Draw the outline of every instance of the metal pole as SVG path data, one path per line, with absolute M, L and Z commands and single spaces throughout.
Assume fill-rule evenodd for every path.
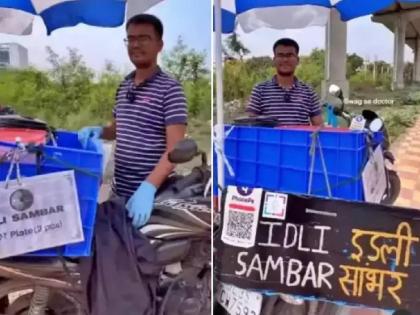
M 223 74 L 222 51 L 222 37 L 221 0 L 214 0 L 215 12 L 215 35 L 214 39 L 215 55 L 216 88 L 216 100 L 217 122 L 219 129 L 217 133 L 218 137 L 218 142 L 220 146 L 221 151 L 224 152 L 224 112 L 223 89 Z M 218 154 L 217 162 L 218 170 L 218 183 L 220 187 L 224 188 L 224 165 L 222 155 Z M 221 192 L 219 190 L 219 196 L 221 196 Z

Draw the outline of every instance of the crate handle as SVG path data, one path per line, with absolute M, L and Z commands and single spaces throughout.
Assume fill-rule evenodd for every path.
M 22 154 L 24 152 L 31 154 L 35 154 L 36 158 L 37 173 L 39 174 L 41 165 L 41 159 L 54 161 L 58 163 L 67 168 L 74 170 L 83 174 L 97 178 L 102 177 L 90 171 L 74 165 L 63 160 L 53 155 L 49 155 L 44 151 L 42 146 L 31 143 L 26 145 L 18 142 L 16 144 L 6 143 L 0 142 L 0 144 L 11 148 L 0 160 L 0 164 L 6 159 L 11 157 L 12 152 L 20 148 Z M 13 171 L 11 169 L 10 173 Z M 20 167 L 19 170 L 20 173 Z
M 311 139 L 312 137 L 310 149 L 311 161 L 311 165 L 309 177 L 308 190 L 308 195 L 310 195 L 312 191 L 313 174 L 316 155 L 316 147 L 318 146 L 320 154 L 321 161 L 326 184 L 329 198 L 332 198 L 332 193 L 330 183 L 329 181 L 327 168 L 326 166 L 322 148 L 321 143 L 319 137 L 319 132 L 321 131 L 322 127 L 321 127 L 314 131 L 311 135 Z
M 231 177 L 234 177 L 235 175 L 234 171 L 230 163 L 222 149 L 222 145 L 219 142 L 218 133 L 217 131 L 220 125 L 216 125 L 214 128 L 214 134 L 213 141 L 215 148 L 216 153 L 221 155 L 224 163 L 228 172 Z M 229 130 L 225 132 L 225 136 L 223 140 L 221 141 L 223 141 L 228 137 L 235 127 L 236 126 L 232 126 Z
M 20 169 L 20 161 L 21 155 L 27 151 L 24 145 L 22 145 L 18 140 L 16 143 L 16 147 L 8 152 L 2 157 L 1 162 L 9 158 L 11 162 L 8 171 L 5 181 L 5 185 L 4 188 L 7 189 L 9 184 L 12 173 L 15 167 L 16 167 L 16 179 L 19 186 L 23 185 L 22 184 L 22 180 Z

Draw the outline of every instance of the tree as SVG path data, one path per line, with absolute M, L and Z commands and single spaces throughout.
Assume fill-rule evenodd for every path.
M 324 67 L 325 63 L 325 51 L 324 49 L 314 48 L 311 52 L 309 56 L 309 59 L 315 64 L 319 66 Z
M 104 64 L 104 69 L 97 74 L 84 63 L 83 58 L 76 49 L 68 49 L 67 55 L 63 57 L 47 47 L 47 58 L 52 68 L 47 71 L 42 71 L 31 68 L 23 70 L 0 70 L 0 103 L 13 106 L 18 112 L 24 115 L 35 117 L 45 120 L 53 127 L 75 130 L 83 126 L 108 123 L 112 116 L 112 110 L 115 104 L 115 98 L 117 87 L 123 79 L 123 74 L 119 72 L 115 65 L 108 61 Z M 210 119 L 211 98 L 210 81 L 205 63 L 205 54 L 196 52 L 181 43 L 181 49 L 177 48 L 181 53 L 181 57 L 186 56 L 182 71 L 183 82 L 189 108 L 190 114 L 206 120 Z M 181 64 L 176 59 L 173 64 Z
M 188 105 L 188 109 L 191 116 L 194 117 L 201 115 L 208 120 L 210 117 L 210 113 L 207 109 L 207 107 L 211 107 L 211 97 L 209 71 L 206 66 L 206 54 L 203 52 L 198 52 L 193 49 L 189 49 L 184 43 L 181 37 L 178 38 L 176 45 L 169 51 L 164 53 L 162 59 L 163 68 L 174 76 L 178 80 L 182 82 L 187 96 Z
M 350 77 L 357 73 L 358 70 L 362 67 L 364 62 L 363 58 L 358 55 L 354 53 L 350 55 L 347 55 L 347 76 Z
M 83 56 L 79 54 L 77 49 L 72 48 L 68 48 L 68 58 L 60 58 L 58 54 L 53 51 L 50 47 L 46 48 L 48 56 L 47 60 L 52 67 L 50 74 L 51 78 L 60 84 L 65 87 L 71 83 L 86 83 L 94 78 L 94 74 L 92 70 L 87 67 L 83 60 Z
M 244 56 L 250 53 L 249 48 L 248 50 L 240 40 L 238 35 L 236 33 L 232 33 L 225 41 L 225 46 L 223 49 L 224 53 L 229 57 L 238 57 L 242 61 Z
M 246 60 L 245 62 L 249 68 L 250 71 L 260 72 L 268 68 L 273 68 L 273 59 L 269 57 L 265 56 L 261 57 L 253 57 Z
M 182 37 L 178 37 L 176 45 L 168 52 L 165 52 L 162 57 L 163 68 L 174 76 L 178 80 L 182 82 L 190 80 L 196 81 L 200 78 L 208 74 L 209 71 L 206 67 L 205 62 L 206 54 L 203 52 L 198 52 L 193 49 L 188 49 L 187 45 L 183 41 Z
M 315 89 L 319 92 L 321 88 L 321 83 L 324 78 L 325 68 L 325 50 L 316 48 L 311 51 L 310 56 L 302 56 L 300 59 L 300 64 L 297 70 L 296 74 L 299 79 L 311 85 Z
M 188 59 L 188 63 L 189 68 L 188 70 L 190 77 L 190 79 L 194 82 L 196 82 L 201 78 L 207 75 L 208 74 L 208 70 L 205 66 L 205 54 L 196 53 L 193 49 L 189 54 Z
M 185 81 L 186 77 L 185 73 L 187 64 L 187 47 L 184 43 L 181 37 L 178 37 L 177 42 L 173 49 L 167 53 L 165 52 L 162 57 L 163 68 L 174 76 L 177 80 L 181 81 Z

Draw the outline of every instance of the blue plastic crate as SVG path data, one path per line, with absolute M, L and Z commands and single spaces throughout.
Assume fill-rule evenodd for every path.
M 59 131 L 57 134 L 57 146 L 54 146 L 50 143 L 42 149 L 46 157 L 42 159 L 39 174 L 44 174 L 66 170 L 75 169 L 75 176 L 80 207 L 84 236 L 84 241 L 79 243 L 71 244 L 61 247 L 43 250 L 27 254 L 29 256 L 56 256 L 60 254 L 64 256 L 72 257 L 89 256 L 91 253 L 91 249 L 98 198 L 103 170 L 102 161 L 103 154 L 102 149 L 102 145 L 100 141 L 89 141 L 87 150 L 83 150 L 77 138 L 77 133 Z M 28 161 L 20 164 L 21 175 L 27 177 L 38 175 L 36 164 L 32 161 Z M 0 166 L 0 181 L 4 181 L 10 165 L 9 163 L 2 163 Z M 0 143 L 0 147 L 3 149 L 14 145 L 4 143 Z M 17 177 L 14 173 L 12 178 Z
M 305 129 L 250 127 L 236 126 L 231 130 L 231 126 L 226 126 L 225 131 L 232 130 L 225 139 L 225 154 L 235 173 L 235 176 L 230 176 L 225 167 L 225 185 L 234 185 L 254 187 L 292 193 L 307 194 L 308 190 L 312 157 L 310 151 L 313 131 Z M 364 200 L 361 172 L 367 160 L 367 146 L 365 133 L 358 131 L 346 131 L 334 129 L 320 131 L 319 139 L 324 157 L 333 198 L 360 201 Z M 328 191 L 321 161 L 319 147 L 316 151 L 311 195 L 328 196 Z M 383 142 L 383 134 L 376 133 L 374 139 L 375 145 Z M 214 163 L 214 174 L 217 174 L 217 164 Z M 213 180 L 217 181 L 216 175 Z

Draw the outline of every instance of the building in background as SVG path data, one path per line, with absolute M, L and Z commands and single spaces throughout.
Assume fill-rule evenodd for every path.
M 0 43 L 0 68 L 9 68 L 22 69 L 28 67 L 28 50 L 23 46 L 19 44 L 15 43 Z

